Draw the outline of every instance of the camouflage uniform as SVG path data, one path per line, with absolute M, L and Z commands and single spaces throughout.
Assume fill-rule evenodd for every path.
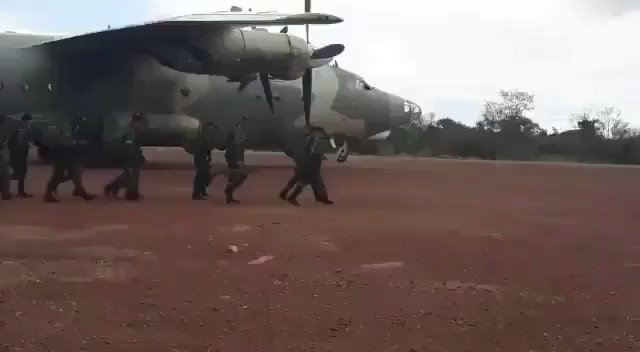
M 215 126 L 212 124 L 208 124 L 202 127 L 200 132 L 194 143 L 193 150 L 193 154 L 194 164 L 196 168 L 196 172 L 193 183 L 193 189 L 192 200 L 204 200 L 208 196 L 206 190 L 212 179 L 211 170 L 211 152 L 213 148 L 213 133 L 215 133 Z
M 144 162 L 144 157 L 142 151 L 142 145 L 141 138 L 143 118 L 141 114 L 134 114 L 127 132 L 122 137 L 121 141 L 124 154 L 124 163 L 123 172 L 115 179 L 104 188 L 105 196 L 110 197 L 111 196 L 115 197 L 121 188 L 126 188 L 125 197 L 126 200 L 137 200 L 141 199 L 139 191 L 139 184 L 140 170 Z
M 86 202 L 95 199 L 95 196 L 87 193 L 82 183 L 82 169 L 81 164 L 89 144 L 89 137 L 90 129 L 84 118 L 75 118 L 71 123 L 71 129 L 70 133 L 62 133 L 59 137 L 59 143 L 54 148 L 54 164 L 52 174 L 47 186 L 45 197 L 45 202 L 58 202 L 54 195 L 57 191 L 58 186 L 66 180 L 70 179 L 74 186 L 73 196 L 82 197 Z
M 2 200 L 7 200 L 11 199 L 10 186 L 10 179 L 11 179 L 9 163 L 8 136 L 10 132 L 9 127 L 8 116 L 0 113 L 0 192 L 2 196 Z
M 32 132 L 30 126 L 30 122 L 32 118 L 30 114 L 24 114 L 19 125 L 9 141 L 10 163 L 13 170 L 13 179 L 17 180 L 18 184 L 18 197 L 29 198 L 32 196 L 25 192 L 25 181 L 28 168 L 27 162 L 29 149 L 32 138 Z
M 225 152 L 225 158 L 227 162 L 229 172 L 228 179 L 228 183 L 225 189 L 226 204 L 237 203 L 233 196 L 234 191 L 241 186 L 245 182 L 248 177 L 248 175 L 244 161 L 246 146 L 246 133 L 241 122 L 236 127 L 235 131 L 227 140 Z
M 329 199 L 321 172 L 321 168 L 324 157 L 319 145 L 320 139 L 313 130 L 308 135 L 304 148 L 298 155 L 296 159 L 296 165 L 294 175 L 289 181 L 287 185 L 280 193 L 281 198 L 286 198 L 291 203 L 298 206 L 297 198 L 306 185 L 311 185 L 316 201 L 329 205 L 334 203 Z M 286 195 L 293 186 L 293 192 L 287 197 Z

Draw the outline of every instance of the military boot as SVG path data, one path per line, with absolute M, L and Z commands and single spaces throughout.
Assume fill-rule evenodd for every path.
M 24 178 L 19 178 L 18 181 L 18 188 L 17 197 L 20 198 L 32 198 L 32 195 L 26 193 L 25 190 L 25 183 Z
M 298 206 L 300 205 L 297 200 L 297 197 L 301 194 L 303 190 L 303 186 L 299 185 L 296 185 L 294 189 L 287 199 L 289 202 L 290 203 L 296 206 Z
M 137 201 L 142 200 L 143 197 L 137 192 L 129 191 L 128 190 L 125 194 L 125 200 L 132 201 Z
M 94 195 L 92 195 L 86 192 L 87 191 L 83 188 L 75 188 L 73 191 L 73 196 L 77 197 L 81 197 L 83 200 L 88 201 L 94 200 L 97 197 Z
M 54 195 L 53 191 L 49 190 L 45 193 L 44 197 L 44 201 L 48 203 L 55 203 L 60 201 L 54 196 Z
M 235 204 L 240 202 L 233 198 L 233 193 L 235 189 L 235 185 L 234 183 L 229 183 L 225 189 L 226 203 L 227 204 Z

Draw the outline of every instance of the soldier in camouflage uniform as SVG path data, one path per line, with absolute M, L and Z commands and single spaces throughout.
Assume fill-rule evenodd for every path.
M 206 200 L 208 195 L 206 189 L 212 180 L 211 169 L 211 152 L 214 145 L 213 136 L 216 130 L 216 126 L 210 122 L 201 127 L 193 146 L 193 154 L 194 164 L 196 168 L 196 172 L 193 183 L 193 189 L 192 200 Z
M 311 126 L 309 130 L 305 144 L 303 148 L 296 158 L 296 165 L 294 175 L 289 181 L 286 187 L 281 191 L 280 196 L 284 199 L 292 186 L 295 184 L 293 191 L 286 199 L 292 204 L 299 205 L 297 198 L 307 184 L 311 186 L 317 201 L 327 205 L 331 205 L 335 203 L 329 199 L 321 172 L 321 167 L 324 156 L 322 152 L 319 144 L 322 132 L 320 128 Z
M 85 117 L 79 117 L 72 120 L 70 133 L 61 132 L 58 143 L 54 148 L 54 162 L 52 174 L 48 183 L 44 199 L 46 202 L 53 203 L 58 202 L 55 196 L 58 186 L 65 181 L 65 173 L 68 173 L 68 177 L 73 182 L 74 188 L 73 195 L 82 198 L 86 201 L 91 201 L 97 197 L 88 193 L 84 187 L 82 181 L 82 169 L 81 164 L 89 142 L 90 130 Z
M 233 196 L 233 192 L 245 182 L 248 177 L 248 175 L 244 161 L 246 146 L 246 140 L 247 138 L 244 126 L 244 122 L 247 118 L 243 115 L 241 122 L 237 124 L 235 130 L 228 137 L 225 144 L 225 156 L 228 166 L 228 183 L 225 189 L 226 204 L 239 203 Z
M 310 126 L 307 131 L 304 146 L 297 151 L 293 157 L 295 165 L 294 168 L 294 174 L 279 194 L 279 197 L 283 200 L 287 200 L 289 193 L 299 180 L 303 179 L 308 167 L 308 164 L 311 158 L 310 151 L 310 143 L 318 143 L 320 138 L 325 135 L 321 129 Z M 328 199 L 327 190 L 321 175 L 320 173 L 316 179 L 317 183 L 311 183 L 316 202 L 327 204 L 333 204 L 333 202 Z M 326 160 L 323 153 L 322 155 L 322 160 Z
M 9 118 L 7 115 L 0 113 L 0 191 L 2 200 L 10 200 L 12 197 L 10 191 L 10 177 L 11 179 L 9 161 L 8 138 L 10 133 Z
M 9 141 L 10 163 L 13 172 L 12 179 L 17 180 L 18 186 L 17 196 L 21 198 L 29 198 L 33 197 L 25 192 L 25 183 L 28 167 L 27 159 L 30 146 L 30 142 L 32 139 L 30 128 L 31 115 L 27 113 L 22 116 L 21 123 L 11 137 Z
M 131 120 L 127 132 L 123 135 L 121 140 L 124 154 L 124 165 L 122 174 L 105 186 L 104 191 L 105 196 L 110 197 L 117 197 L 118 192 L 122 187 L 126 188 L 125 197 L 126 200 L 134 201 L 141 200 L 142 197 L 139 192 L 139 185 L 140 169 L 144 163 L 144 157 L 142 151 L 142 136 L 144 125 L 144 116 L 140 113 L 134 113 Z

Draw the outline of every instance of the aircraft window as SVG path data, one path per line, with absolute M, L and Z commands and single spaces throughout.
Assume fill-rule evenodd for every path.
M 356 88 L 358 89 L 371 90 L 373 89 L 370 85 L 365 82 L 361 80 L 357 80 L 356 83 Z
M 411 112 L 411 107 L 410 103 L 405 101 L 404 106 L 404 112 L 407 113 Z

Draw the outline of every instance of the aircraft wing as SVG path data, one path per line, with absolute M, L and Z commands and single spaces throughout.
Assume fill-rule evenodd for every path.
M 132 44 L 152 38 L 165 37 L 178 37 L 201 33 L 206 31 L 233 27 L 291 25 L 320 24 L 331 24 L 343 22 L 341 18 L 333 15 L 318 13 L 285 14 L 272 12 L 266 13 L 248 13 L 221 12 L 217 13 L 186 15 L 163 20 L 87 33 L 68 37 L 59 37 L 31 46 L 33 48 L 62 49 L 79 49 L 104 48 L 113 45 Z

